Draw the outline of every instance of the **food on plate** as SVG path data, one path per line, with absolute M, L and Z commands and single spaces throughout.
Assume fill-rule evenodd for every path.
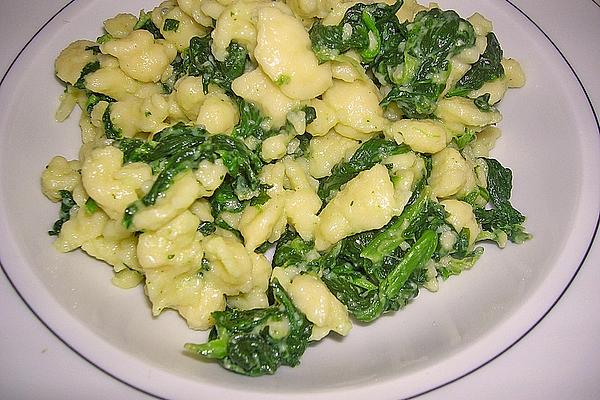
M 95 41 L 77 40 L 66 47 L 55 60 L 56 75 L 66 86 L 56 118 L 64 121 L 78 104 L 82 145 L 76 161 L 54 156 L 42 174 L 42 192 L 60 206 L 59 217 L 50 230 L 57 251 L 80 250 L 114 267 L 113 284 L 126 289 L 143 284 L 155 317 L 165 309 L 176 309 L 192 330 L 211 330 L 206 344 L 185 344 L 187 351 L 218 360 L 224 368 L 247 375 L 273 374 L 281 365 L 296 366 L 309 343 L 331 334 L 348 335 L 353 321 L 371 322 L 410 303 L 422 288 L 438 291 L 439 282 L 472 267 L 483 254 L 482 241 L 521 243 L 530 238 L 523 225 L 526 218 L 511 205 L 512 172 L 489 154 L 501 135 L 499 103 L 509 88 L 524 86 L 525 77 L 517 60 L 505 58 L 490 21 L 476 13 L 465 20 L 453 11 L 409 1 L 356 3 L 332 0 L 324 2 L 245 0 L 168 0 L 139 16 L 123 13 L 104 21 L 104 34 Z

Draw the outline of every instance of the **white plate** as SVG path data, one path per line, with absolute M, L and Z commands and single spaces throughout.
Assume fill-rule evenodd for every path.
M 203 341 L 205 335 L 186 330 L 184 322 L 171 312 L 153 321 L 141 290 L 123 291 L 110 285 L 110 269 L 78 253 L 63 255 L 55 253 L 45 232 L 58 212 L 39 192 L 39 174 L 51 156 L 59 153 L 75 158 L 79 140 L 76 117 L 61 126 L 52 120 L 61 86 L 53 78 L 53 59 L 68 42 L 80 38 L 96 38 L 101 21 L 124 9 L 121 1 L 74 2 L 41 31 L 16 61 L 0 86 L 0 128 L 0 253 L 4 270 L 26 301 L 50 328 L 84 357 L 119 379 L 153 394 L 171 398 L 197 398 L 197 394 L 260 398 L 298 397 L 310 393 L 316 398 L 405 398 L 432 389 L 478 368 L 517 341 L 548 311 L 567 286 L 583 260 L 596 227 L 599 211 L 598 174 L 600 170 L 597 127 L 587 100 L 572 72 L 546 38 L 510 4 L 492 1 L 472 2 L 445 1 L 441 5 L 459 10 L 465 16 L 476 10 L 492 19 L 506 55 L 520 60 L 530 80 L 524 89 L 510 92 L 500 107 L 506 119 L 500 125 L 505 133 L 493 155 L 513 170 L 515 176 L 514 205 L 529 216 L 527 226 L 536 238 L 523 246 L 512 246 L 502 251 L 489 247 L 476 268 L 443 284 L 439 294 L 422 293 L 408 308 L 367 327 L 358 326 L 343 340 L 329 339 L 308 349 L 299 368 L 282 368 L 276 376 L 251 379 L 227 373 L 214 364 L 195 361 L 182 353 L 181 346 L 186 341 Z M 129 1 L 126 7 L 132 12 L 155 5 L 149 1 Z

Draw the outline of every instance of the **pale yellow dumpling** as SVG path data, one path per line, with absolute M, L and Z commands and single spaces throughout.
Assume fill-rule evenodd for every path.
M 280 89 L 285 94 L 292 99 L 303 100 L 311 99 L 320 95 L 332 85 L 331 69 L 328 63 L 319 64 L 317 59 L 311 48 L 311 42 L 307 32 L 301 22 L 293 16 L 286 14 L 275 8 L 260 8 L 258 16 L 258 26 L 257 45 L 254 52 L 256 60 L 263 70 Z
M 205 36 L 207 32 L 206 28 L 198 23 L 191 17 L 182 11 L 182 9 L 176 6 L 176 2 L 172 1 L 165 1 L 158 7 L 153 10 L 151 14 L 153 23 L 158 27 L 165 40 L 174 45 L 180 51 L 189 47 L 190 39 L 195 36 Z M 165 23 L 167 20 L 176 21 L 175 29 L 165 29 Z
M 102 52 L 116 57 L 119 61 L 122 70 L 131 77 L 142 82 L 158 82 L 167 66 L 172 62 L 176 55 L 176 49 L 162 44 L 156 43 L 152 34 L 145 30 L 137 30 L 132 32 L 127 36 L 123 38 L 108 41 L 100 46 Z
M 235 93 L 246 100 L 255 103 L 266 116 L 270 117 L 274 128 L 280 127 L 285 124 L 287 114 L 295 108 L 299 106 L 299 101 L 292 99 L 284 94 L 280 89 L 259 67 L 252 71 L 244 74 L 233 81 L 232 88 Z
M 315 246 L 317 250 L 324 250 L 345 237 L 368 230 L 382 228 L 398 211 L 394 196 L 394 188 L 388 174 L 387 168 L 381 164 L 377 164 L 369 170 L 361 172 L 344 187 L 325 207 L 319 215 L 320 219 L 315 234 Z
M 94 53 L 89 48 L 97 43 L 86 40 L 77 40 L 69 45 L 67 48 L 63 49 L 55 61 L 55 72 L 58 78 L 67 83 L 75 84 L 80 77 L 82 69 L 89 63 L 96 60 Z
M 439 198 L 446 198 L 458 194 L 466 195 L 475 187 L 476 181 L 475 174 L 472 167 L 466 159 L 454 148 L 448 147 L 432 156 L 432 169 L 429 181 L 433 195 Z
M 405 143 L 410 146 L 412 150 L 422 153 L 429 154 L 437 153 L 446 147 L 448 140 L 446 130 L 442 124 L 437 121 L 424 119 L 420 120 L 403 119 L 393 123 L 386 131 L 386 135 L 391 134 L 398 144 Z
M 54 156 L 46 167 L 42 174 L 41 182 L 42 184 L 42 191 L 46 197 L 55 202 L 60 201 L 61 197 L 59 193 L 60 190 L 72 191 L 81 181 L 81 177 L 79 171 L 81 167 L 78 160 L 67 161 L 63 156 Z
M 133 224 L 137 230 L 154 230 L 158 229 L 189 208 L 200 195 L 202 192 L 202 186 L 196 179 L 193 173 L 189 172 L 184 172 L 175 178 L 173 183 L 164 196 L 160 197 L 154 205 L 142 209 L 136 213 L 133 219 Z
M 382 131 L 385 126 L 386 121 L 383 115 L 383 110 L 379 104 L 380 99 L 377 89 L 374 84 L 358 80 L 350 83 L 338 80 L 335 80 L 332 87 L 323 94 L 323 101 L 335 110 L 338 121 L 335 129 L 340 135 L 359 140 L 366 140 L 373 136 L 374 133 Z
M 472 246 L 481 230 L 473 212 L 472 206 L 465 202 L 453 199 L 449 199 L 440 202 L 448 214 L 446 219 L 455 229 L 459 234 L 463 228 L 469 229 L 469 244 Z
M 112 219 L 120 219 L 126 207 L 140 198 L 140 188 L 151 178 L 152 174 L 149 165 L 142 163 L 134 163 L 123 165 L 123 155 L 122 151 L 112 146 L 106 146 L 94 150 L 84 162 L 81 169 L 82 181 L 84 188 L 95 201 Z
M 60 252 L 69 252 L 81 246 L 85 243 L 102 235 L 103 230 L 108 220 L 108 216 L 103 211 L 99 210 L 90 214 L 83 208 L 79 208 L 73 216 L 67 221 L 63 225 L 57 238 L 53 243 L 53 247 Z
M 309 147 L 309 166 L 311 175 L 316 178 L 321 178 L 330 175 L 333 167 L 340 162 L 349 158 L 356 150 L 360 144 L 357 140 L 347 138 L 338 134 L 333 130 L 323 136 L 315 137 L 311 139 Z
M 326 336 L 331 330 L 344 336 L 348 334 L 352 326 L 348 313 L 347 307 L 340 302 L 329 290 L 325 284 L 316 276 L 306 274 L 296 276 L 291 282 L 287 289 L 295 305 L 306 315 L 307 319 L 314 324 L 312 331 L 311 340 L 319 340 Z

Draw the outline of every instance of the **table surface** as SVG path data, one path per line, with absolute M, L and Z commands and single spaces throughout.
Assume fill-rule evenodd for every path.
M 600 303 L 600 271 L 597 267 L 600 260 L 600 238 L 597 237 L 586 262 L 568 290 L 549 314 L 523 339 L 495 360 L 464 378 L 418 398 L 422 400 L 466 398 L 501 399 L 600 399 L 600 314 L 597 310 Z M 97 369 L 72 351 L 48 331 L 45 327 L 30 311 L 11 286 L 4 275 L 0 273 L 0 314 L 2 321 L 0 332 L 0 397 L 4 399 L 62 399 L 66 398 L 107 399 L 149 399 L 152 398 L 115 380 Z M 557 45 L 574 68 L 591 98 L 597 112 L 600 112 L 600 80 L 597 75 L 600 64 L 600 5 L 593 0 L 575 0 L 568 2 L 557 0 L 511 0 L 538 24 Z M 65 4 L 65 0 L 22 0 L 0 2 L 0 74 L 4 73 L 21 48 L 46 20 Z

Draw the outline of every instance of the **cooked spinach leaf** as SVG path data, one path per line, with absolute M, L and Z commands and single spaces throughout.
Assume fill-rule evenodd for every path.
M 137 23 L 134 25 L 133 30 L 137 30 L 140 29 L 149 31 L 153 35 L 155 39 L 164 39 L 164 38 L 159 29 L 153 22 L 151 18 L 151 13 L 148 13 L 141 9 Z
M 117 139 L 121 137 L 121 129 L 115 126 L 112 121 L 110 112 L 111 108 L 110 102 L 108 106 L 103 114 L 102 119 L 105 135 L 109 139 Z
M 105 101 L 111 103 L 111 102 L 115 102 L 116 100 L 106 95 L 100 93 L 90 92 L 89 91 L 88 97 L 86 101 L 85 111 L 90 115 L 92 111 L 95 106 L 101 101 Z
M 461 18 L 452 10 L 443 11 L 436 8 L 419 12 L 415 17 L 414 21 L 407 26 L 407 38 L 404 50 L 404 60 L 401 77 L 394 80 L 391 90 L 383 100 L 381 104 L 385 106 L 394 102 L 407 118 L 424 118 L 432 114 L 435 110 L 438 99 L 445 87 L 450 71 L 449 58 L 466 48 L 474 46 L 475 40 L 475 34 L 473 28 L 469 22 Z
M 91 215 L 92 214 L 99 210 L 99 207 L 95 200 L 93 198 L 89 197 L 86 201 L 85 205 L 85 209 L 86 213 Z
M 427 204 L 430 193 L 428 190 L 423 190 L 413 203 L 405 207 L 401 215 L 394 220 L 375 235 L 360 253 L 361 257 L 368 258 L 373 264 L 381 264 L 384 258 L 390 254 L 406 240 L 404 233 L 413 222 L 417 221 L 419 216 L 424 210 Z
M 474 103 L 475 105 L 480 111 L 485 112 L 491 112 L 496 111 L 496 108 L 489 103 L 490 97 L 490 93 L 486 93 L 474 99 Z
M 398 248 L 393 254 L 387 256 L 383 264 L 377 270 L 372 270 L 373 264 L 368 260 L 358 258 L 360 253 L 369 242 L 369 235 L 361 234 L 343 240 L 337 261 L 324 266 L 322 279 L 337 298 L 348 307 L 349 312 L 359 321 L 370 322 L 387 312 L 396 310 L 404 306 L 418 294 L 418 289 L 425 281 L 424 265 L 432 258 L 437 246 L 437 234 L 431 230 L 424 230 L 422 234 L 412 246 L 403 254 Z
M 395 14 L 403 4 L 401 0 L 392 5 L 381 3 L 366 4 L 358 3 L 348 9 L 339 25 L 327 26 L 317 22 L 313 25 L 309 33 L 313 50 L 320 62 L 338 59 L 340 55 L 350 50 L 355 50 L 361 57 L 362 62 L 369 63 L 375 60 L 384 45 L 383 39 L 396 38 L 389 35 L 390 25 L 401 26 Z
M 52 229 L 47 233 L 52 236 L 57 236 L 60 232 L 64 223 L 70 219 L 72 210 L 76 205 L 71 192 L 66 190 L 60 190 L 59 194 L 61 198 L 59 214 L 59 218 L 54 223 Z
M 206 221 L 204 221 L 199 224 L 197 230 L 205 236 L 208 236 L 212 234 L 216 231 L 216 225 L 212 222 Z
M 445 280 L 452 276 L 457 275 L 468 269 L 472 268 L 481 256 L 484 251 L 483 247 L 475 247 L 472 251 L 460 258 L 453 256 L 449 256 L 444 260 L 444 264 L 437 265 L 437 270 L 440 277 Z
M 310 260 L 309 253 L 313 252 L 318 259 L 319 255 L 314 249 L 314 243 L 311 241 L 304 241 L 299 234 L 289 229 L 288 229 L 277 242 L 276 248 L 273 258 L 273 267 L 277 267 L 298 266 L 304 269 L 305 264 Z
M 480 89 L 485 83 L 500 78 L 504 76 L 504 69 L 501 63 L 503 56 L 503 52 L 497 39 L 494 33 L 490 32 L 486 37 L 487 41 L 487 45 L 486 49 L 479 59 L 456 84 L 454 88 L 448 92 L 447 96 L 465 96 L 471 91 Z
M 209 336 L 209 342 L 202 344 L 186 343 L 185 348 L 189 351 L 201 356 L 218 360 L 224 368 L 243 375 L 256 376 L 272 374 L 282 365 L 294 367 L 300 363 L 300 359 L 308 346 L 312 330 L 312 326 L 303 313 L 298 310 L 289 296 L 277 280 L 272 280 L 270 287 L 273 304 L 266 308 L 247 310 L 228 309 L 224 311 L 216 311 L 212 315 L 216 323 Z M 289 330 L 283 337 L 271 335 L 269 325 L 283 320 L 288 322 Z
M 100 62 L 96 60 L 85 65 L 80 74 L 80 76 L 73 86 L 79 89 L 85 89 L 85 76 L 100 69 Z
M 327 203 L 339 189 L 343 185 L 355 177 L 362 171 L 369 169 L 389 156 L 408 152 L 411 148 L 404 144 L 398 145 L 396 142 L 378 137 L 374 137 L 361 145 L 347 162 L 341 162 L 334 167 L 331 175 L 322 179 L 319 186 L 318 193 L 319 197 Z
M 203 86 L 206 94 L 209 84 L 215 84 L 221 87 L 231 94 L 231 82 L 236 78 L 240 76 L 244 71 L 248 55 L 247 51 L 242 45 L 232 42 L 227 49 L 227 56 L 223 62 L 217 60 L 213 55 L 211 51 L 212 37 L 209 35 L 202 37 L 195 37 L 191 38 L 189 47 L 180 53 L 172 63 L 173 73 L 170 79 L 164 83 L 164 87 L 167 92 L 172 91 L 177 80 L 185 75 L 202 77 Z
M 166 192 L 172 184 L 176 176 L 182 172 L 196 168 L 202 160 L 214 161 L 221 159 L 232 179 L 231 184 L 236 195 L 249 199 L 258 193 L 259 186 L 258 173 L 262 167 L 262 161 L 239 140 L 233 137 L 221 134 L 209 136 L 204 129 L 179 123 L 156 134 L 152 142 L 126 140 L 122 142 L 126 159 L 145 162 L 152 165 L 158 176 L 149 192 L 138 201 L 126 208 L 123 222 L 126 227 L 131 226 L 133 215 L 143 207 L 155 204 L 156 200 Z
M 502 166 L 496 159 L 484 158 L 488 168 L 487 181 L 487 190 L 490 196 L 491 208 L 475 208 L 474 212 L 478 221 L 482 226 L 483 230 L 489 233 L 485 238 L 490 238 L 497 237 L 501 233 L 505 234 L 508 239 L 515 243 L 521 243 L 531 238 L 530 234 L 526 232 L 524 226 L 522 225 L 526 217 L 513 207 L 510 202 L 512 187 L 512 171 Z
M 163 31 L 171 31 L 176 32 L 179 27 L 180 22 L 179 20 L 167 18 L 164 22 L 163 27 Z

